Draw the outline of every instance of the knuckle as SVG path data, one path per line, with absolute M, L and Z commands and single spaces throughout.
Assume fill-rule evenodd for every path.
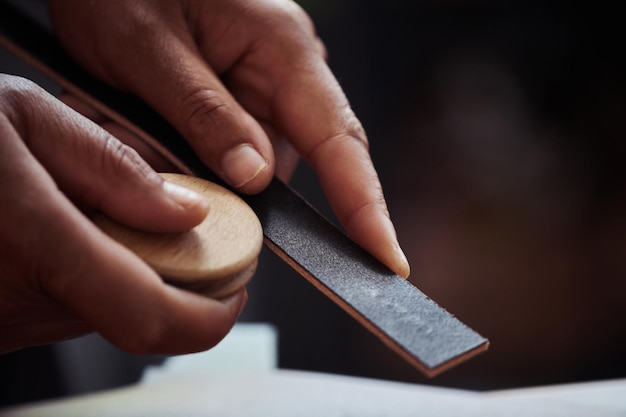
M 347 124 L 346 131 L 349 136 L 365 146 L 367 148 L 369 148 L 369 143 L 364 129 L 362 125 L 350 109 L 350 114 L 349 121 Z
M 0 74 L 0 94 L 3 98 L 20 97 L 26 94 L 27 95 L 38 88 L 35 83 L 27 79 L 17 76 L 5 74 Z
M 208 89 L 200 89 L 194 91 L 183 98 L 180 109 L 183 126 L 189 133 L 193 137 L 199 137 L 203 135 L 210 134 L 212 130 L 219 128 L 220 121 L 232 111 L 231 107 L 227 104 L 222 94 L 214 90 Z
M 43 90 L 38 85 L 31 81 L 21 77 L 4 74 L 0 74 L 0 109 L 6 114 L 15 115 L 25 111 L 31 106 L 41 101 L 42 94 Z
M 340 220 L 347 230 L 352 230 L 356 221 L 364 217 L 368 217 L 374 212 L 383 212 L 388 216 L 389 214 L 386 202 L 382 194 L 382 190 L 378 187 L 378 192 L 379 196 L 373 202 L 367 202 L 355 207 Z
M 325 44 L 320 38 L 316 36 L 315 39 L 315 45 L 317 49 L 318 54 L 326 61 L 328 60 L 328 51 Z
M 134 149 L 126 145 L 116 138 L 107 134 L 103 139 L 101 145 L 101 169 L 105 176 L 110 175 L 116 177 L 121 176 L 125 176 L 132 173 L 139 172 L 146 175 L 151 171 L 148 166 Z
M 290 21 L 296 24 L 301 27 L 312 28 L 313 24 L 309 16 L 300 5 L 293 1 L 284 1 L 280 10 L 282 12 L 282 16 L 285 21 Z
M 128 148 L 119 140 L 111 136 L 106 136 L 103 141 L 102 146 L 102 167 L 109 168 L 118 171 L 124 167 L 127 160 L 133 157 L 129 154 L 133 151 L 129 148 Z
M 359 121 L 351 110 L 348 110 L 348 116 L 341 129 L 326 136 L 321 140 L 304 155 L 305 159 L 315 164 L 316 159 L 328 149 L 334 148 L 341 142 L 351 142 L 364 147 L 367 151 L 369 148 L 369 143 L 364 129 Z
M 282 36 L 287 33 L 291 37 L 298 33 L 305 33 L 310 36 L 315 33 L 314 25 L 309 15 L 296 2 L 289 0 L 284 0 L 280 1 L 275 1 L 266 5 L 267 9 L 261 10 L 264 12 L 259 14 L 262 24 L 272 33 Z

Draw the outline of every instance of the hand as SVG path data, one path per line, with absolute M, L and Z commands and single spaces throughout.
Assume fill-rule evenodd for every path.
M 170 232 L 187 230 L 202 220 L 209 209 L 207 202 L 196 194 L 164 182 L 134 151 L 30 82 L 16 77 L 0 75 L 0 335 L 0 352 L 63 339 L 95 330 L 126 351 L 137 353 L 181 353 L 207 349 L 219 341 L 231 328 L 245 301 L 245 293 L 240 293 L 222 302 L 209 299 L 168 286 L 136 256 L 99 231 L 87 218 L 89 212 L 99 210 L 121 222 L 145 230 Z
M 220 0 L 140 1 L 108 0 L 81 2 L 65 0 L 50 0 L 51 17 L 59 37 L 73 55 L 97 75 L 117 87 L 135 93 L 165 117 L 190 143 L 206 164 L 232 186 L 246 193 L 256 193 L 263 189 L 274 174 L 285 181 L 294 169 L 298 154 L 313 166 L 338 218 L 353 239 L 400 275 L 409 276 L 409 266 L 397 242 L 378 178 L 369 155 L 366 136 L 340 87 L 325 63 L 323 48 L 307 15 L 292 0 Z

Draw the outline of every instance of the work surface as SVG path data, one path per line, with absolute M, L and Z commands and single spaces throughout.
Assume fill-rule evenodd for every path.
M 137 386 L 69 400 L 0 412 L 0 416 L 58 416 L 71 417 L 196 416 L 290 416 L 366 416 L 521 416 L 626 416 L 626 380 L 540 388 L 482 393 L 320 374 L 276 370 L 271 372 L 251 373 L 230 372 L 201 375 L 189 375 L 141 384 Z
M 432 416 L 485 417 L 496 416 L 519 417 L 566 417 L 588 416 L 603 417 L 626 415 L 626 379 L 620 380 L 486 392 L 476 392 L 343 376 L 276 369 L 276 334 L 270 326 L 238 324 L 228 337 L 214 350 L 199 354 L 170 358 L 162 366 L 150 369 L 145 374 L 141 383 L 135 386 L 52 402 L 28 405 L 0 411 L 0 417 L 55 416 L 72 417 L 117 417 L 224 416 L 228 417 L 251 416 L 293 417 L 298 416 L 359 416 L 428 417 Z

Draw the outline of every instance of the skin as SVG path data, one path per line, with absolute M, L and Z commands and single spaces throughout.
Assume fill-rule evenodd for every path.
M 99 210 L 120 221 L 144 230 L 170 232 L 187 230 L 202 220 L 209 209 L 208 202 L 187 190 L 169 187 L 135 152 L 95 124 L 72 110 L 27 80 L 5 75 L 0 75 L 0 213 L 0 332 L 0 352 L 68 338 L 96 330 L 124 350 L 134 353 L 179 353 L 203 350 L 215 345 L 230 330 L 246 300 L 245 292 L 220 302 L 177 289 L 163 283 L 160 277 L 129 251 L 106 236 L 90 222 L 87 216 L 92 210 Z
M 401 276 L 409 276 L 409 266 L 398 244 L 378 178 L 369 155 L 367 138 L 338 83 L 325 63 L 324 49 L 309 18 L 297 4 L 290 0 L 221 0 L 141 1 L 107 0 L 83 2 L 68 0 L 51 0 L 50 5 L 51 16 L 59 37 L 73 55 L 89 69 L 116 87 L 133 92 L 162 114 L 191 144 L 206 164 L 226 181 L 244 193 L 257 193 L 267 186 L 273 175 L 287 180 L 300 156 L 315 169 L 331 205 L 350 237 Z
M 246 193 L 260 192 L 275 175 L 287 181 L 300 156 L 313 166 L 337 215 L 351 237 L 401 276 L 409 276 L 409 267 L 399 245 L 369 153 L 365 133 L 324 59 L 324 50 L 307 15 L 290 0 L 132 1 L 103 0 L 89 1 L 51 0 L 49 6 L 54 27 L 67 49 L 86 67 L 110 84 L 138 95 L 165 117 L 186 138 L 206 164 L 231 185 Z M 211 348 L 229 331 L 248 298 L 244 291 L 220 302 L 166 286 L 155 273 L 130 252 L 104 235 L 87 218 L 94 209 L 138 229 L 167 232 L 186 230 L 200 222 L 211 205 L 187 190 L 166 185 L 137 152 L 114 137 L 133 139 L 116 126 L 99 119 L 106 130 L 22 78 L 0 75 L 0 268 L 3 272 L 0 282 L 0 352 L 50 342 L 96 331 L 124 350 L 134 353 L 187 353 Z M 71 97 L 64 100 L 88 117 L 98 117 Z M 163 163 L 156 155 L 145 155 L 156 167 Z

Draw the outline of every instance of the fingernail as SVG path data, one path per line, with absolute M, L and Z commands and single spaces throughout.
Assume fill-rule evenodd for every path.
M 389 267 L 394 272 L 403 278 L 408 278 L 410 271 L 410 266 L 406 256 L 401 248 L 397 238 L 397 234 L 393 223 L 386 213 L 380 213 L 382 223 L 386 226 L 389 245 L 391 250 L 389 253 Z
M 395 273 L 403 278 L 408 278 L 410 271 L 410 266 L 406 256 L 399 244 L 396 231 L 393 223 L 386 212 L 380 210 L 375 217 L 379 226 L 381 228 L 381 236 L 384 236 L 377 246 L 379 251 L 380 260 L 385 264 Z
M 222 161 L 222 168 L 227 178 L 231 185 L 237 188 L 241 187 L 245 185 L 256 178 L 260 172 L 264 170 L 268 164 L 266 160 L 259 154 L 253 146 L 245 144 L 237 147 L 229 151 L 224 157 Z
M 395 255 L 396 255 L 394 272 L 395 272 L 400 276 L 405 279 L 409 277 L 410 273 L 410 266 L 408 262 L 407 258 L 405 254 L 396 242 Z
M 179 204 L 185 208 L 190 208 L 200 206 L 204 206 L 208 207 L 209 204 L 206 198 L 194 191 L 176 184 L 164 180 L 163 184 L 163 188 L 166 193 Z

